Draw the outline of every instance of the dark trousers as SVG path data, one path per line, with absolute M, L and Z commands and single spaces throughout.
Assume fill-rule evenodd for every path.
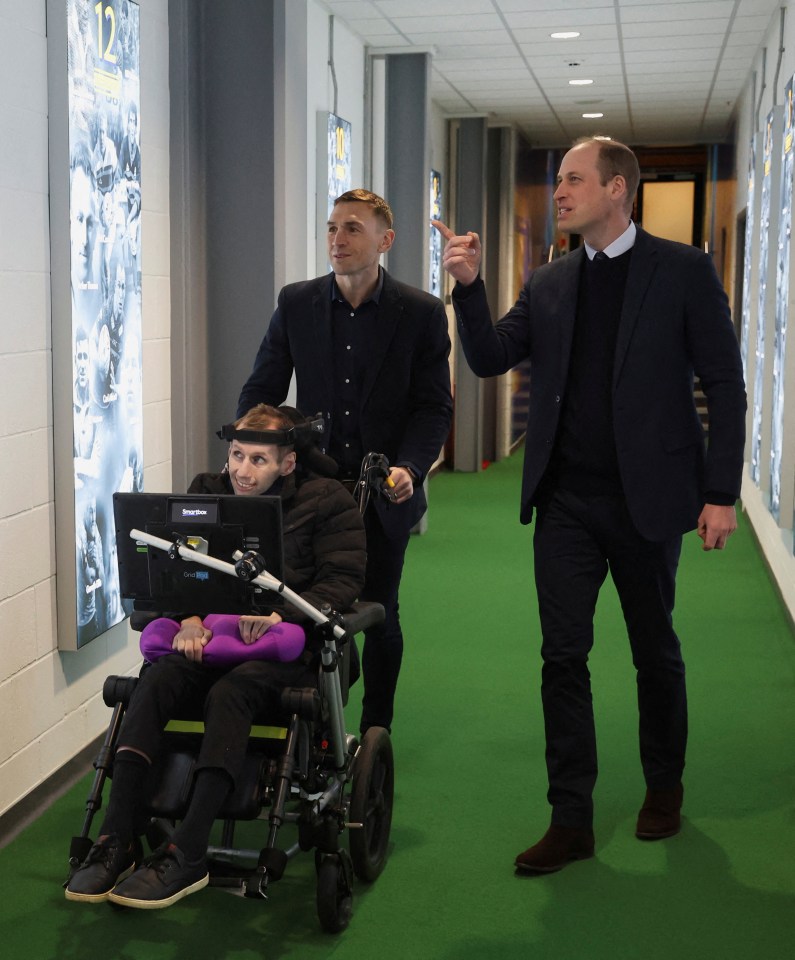
M 119 747 L 132 747 L 154 760 L 160 749 L 164 726 L 172 718 L 203 718 L 205 725 L 197 766 L 225 769 L 233 781 L 238 776 L 244 760 L 251 725 L 255 718 L 266 718 L 278 723 L 285 716 L 281 708 L 281 691 L 286 685 L 311 686 L 316 682 L 317 668 L 309 668 L 300 660 L 288 663 L 249 661 L 230 669 L 214 669 L 189 661 L 179 653 L 160 658 L 142 673 L 128 707 L 119 736 Z
M 622 498 L 606 496 L 585 497 L 558 490 L 538 509 L 534 541 L 535 575 L 542 631 L 542 697 L 546 735 L 546 753 L 552 822 L 564 826 L 591 826 L 593 813 L 592 794 L 597 776 L 597 755 L 588 658 L 593 642 L 593 619 L 599 589 L 610 571 L 620 599 L 637 676 L 641 763 L 648 788 L 666 789 L 680 782 L 684 765 L 687 730 L 685 671 L 678 639 L 672 627 L 676 573 L 681 547 L 681 536 L 665 542 L 648 542 L 636 532 Z
M 371 726 L 382 726 L 390 730 L 393 716 L 395 693 L 403 655 L 403 638 L 399 616 L 399 589 L 405 555 L 410 536 L 409 532 L 396 538 L 387 538 L 375 510 L 371 505 L 364 514 L 367 543 L 367 562 L 365 582 L 360 599 L 380 603 L 385 607 L 385 623 L 365 631 L 362 664 L 364 690 L 361 723 L 362 731 Z

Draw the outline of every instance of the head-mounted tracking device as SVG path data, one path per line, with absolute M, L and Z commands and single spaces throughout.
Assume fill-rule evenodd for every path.
M 233 423 L 225 425 L 215 434 L 220 438 L 229 441 L 236 440 L 243 443 L 257 443 L 268 445 L 286 446 L 291 445 L 299 452 L 315 444 L 323 434 L 324 428 L 324 422 L 323 417 L 318 415 L 286 429 L 264 430 L 236 429 Z

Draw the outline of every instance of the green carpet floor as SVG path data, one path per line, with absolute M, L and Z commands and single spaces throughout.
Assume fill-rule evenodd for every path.
M 61 890 L 70 836 L 80 828 L 89 776 L 0 852 L 0 954 L 13 960 L 179 960 L 183 958 L 385 960 L 608 960 L 748 960 L 792 956 L 795 927 L 795 639 L 745 520 L 724 553 L 704 554 L 694 533 L 686 539 L 681 565 L 676 620 L 688 666 L 691 728 L 683 831 L 669 841 L 642 844 L 633 837 L 634 819 L 644 790 L 637 754 L 637 723 L 633 673 L 616 595 L 608 582 L 600 600 L 592 668 L 601 770 L 596 796 L 597 857 L 545 878 L 514 877 L 512 858 L 541 835 L 548 824 L 539 695 L 539 632 L 531 583 L 531 529 L 518 525 L 520 458 L 515 457 L 476 475 L 443 474 L 431 481 L 429 531 L 410 545 L 402 597 L 407 646 L 395 722 L 396 794 L 391 856 L 384 874 L 369 888 L 356 884 L 352 925 L 337 937 L 321 933 L 315 916 L 312 856 L 294 860 L 267 902 L 257 903 L 211 888 L 164 911 L 142 912 L 67 903 Z M 347 726 L 357 726 L 354 689 Z

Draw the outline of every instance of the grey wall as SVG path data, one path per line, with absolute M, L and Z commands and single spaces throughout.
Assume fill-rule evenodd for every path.
M 234 419 L 239 391 L 249 372 L 275 302 L 273 154 L 274 106 L 274 3 L 269 0 L 235 0 L 234 4 L 202 0 L 171 0 L 172 94 L 172 207 L 173 255 L 180 265 L 182 280 L 172 291 L 172 311 L 176 328 L 174 360 L 175 394 L 185 399 L 174 407 L 175 485 L 185 484 L 197 470 L 219 467 L 224 453 L 214 431 Z
M 388 269 L 397 279 L 423 289 L 428 287 L 429 198 L 430 143 L 429 138 L 429 84 L 430 56 L 426 54 L 400 54 L 388 56 L 386 70 L 385 163 L 385 195 L 395 215 L 396 241 L 388 256 Z
M 476 232 L 485 243 L 486 209 L 485 202 L 485 191 L 487 167 L 487 124 L 485 118 L 467 118 L 457 121 L 453 147 L 455 155 L 454 220 L 457 233 Z M 456 353 L 455 368 L 456 372 L 454 438 L 454 469 L 464 471 L 477 471 L 481 469 L 483 454 L 483 383 L 470 369 L 464 356 L 460 341 L 456 340 L 455 349 Z M 486 273 L 487 263 L 482 263 L 483 280 L 489 281 Z

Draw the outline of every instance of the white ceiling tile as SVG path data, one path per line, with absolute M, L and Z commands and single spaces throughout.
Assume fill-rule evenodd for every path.
M 674 20 L 684 23 L 695 21 L 713 19 L 728 22 L 735 7 L 734 0 L 687 0 L 676 3 L 652 2 L 646 4 L 620 3 L 620 17 L 622 22 L 648 22 Z
M 619 38 L 617 32 L 613 30 L 606 32 L 604 36 L 598 38 L 582 37 L 567 43 L 557 43 L 550 40 L 547 32 L 525 31 L 513 31 L 514 38 L 525 53 L 554 57 L 564 60 L 569 60 L 591 55 L 609 48 L 618 48 Z
M 362 18 L 357 20 L 351 26 L 360 37 L 366 38 L 372 35 L 389 35 L 393 37 L 400 36 L 396 29 L 380 18 Z
M 728 23 L 723 21 L 718 22 L 714 19 L 688 21 L 685 29 L 682 22 L 677 20 L 663 21 L 658 21 L 652 24 L 645 22 L 628 23 L 622 22 L 621 32 L 624 40 L 634 44 L 640 38 L 696 36 L 704 35 L 718 37 L 722 40 L 725 36 Z
M 676 62 L 693 63 L 697 64 L 702 68 L 709 66 L 711 70 L 717 63 L 718 51 L 702 48 L 668 47 L 664 49 L 637 50 L 625 51 L 625 62 L 629 70 L 632 65 L 648 66 L 656 63 L 669 64 Z
M 339 16 L 349 22 L 352 18 L 365 17 L 373 17 L 377 12 L 374 8 L 370 0 L 325 0 L 325 5 L 330 9 L 332 13 Z
M 495 0 L 497 6 L 506 14 L 516 12 L 526 12 L 538 14 L 549 10 L 551 4 L 545 0 Z M 583 2 L 583 0 L 555 0 L 554 9 L 562 14 L 577 13 L 585 6 L 594 8 L 601 7 L 607 9 L 613 9 L 613 0 L 590 0 L 590 2 Z
M 742 7 L 740 13 L 735 20 L 735 25 L 738 30 L 744 30 L 749 29 L 761 31 L 765 31 L 772 22 L 774 18 L 778 22 L 780 6 L 784 5 L 777 2 L 768 3 L 764 2 L 760 6 L 768 8 L 762 11 L 748 15 L 744 15 L 743 11 L 747 8 Z
M 373 48 L 376 53 L 378 48 L 397 48 L 404 47 L 409 51 L 412 47 L 411 43 L 399 34 L 383 34 L 379 35 L 372 35 L 368 36 L 364 39 L 368 47 Z
M 594 52 L 589 55 L 569 60 L 555 56 L 537 56 L 528 59 L 534 67 L 542 68 L 546 70 L 553 69 L 572 77 L 588 74 L 588 72 L 597 68 L 602 70 L 606 69 L 616 73 L 620 72 L 619 50 L 604 48 L 600 51 Z
M 372 6 L 387 16 L 394 19 L 400 17 L 422 17 L 436 15 L 443 15 L 459 19 L 464 18 L 468 19 L 471 14 L 491 14 L 494 10 L 494 4 L 489 0 L 438 0 L 432 3 L 427 0 L 373 0 Z
M 496 13 L 472 15 L 463 19 L 454 32 L 450 30 L 451 22 L 449 17 L 444 16 L 432 15 L 421 17 L 411 17 L 397 16 L 389 18 L 393 25 L 408 35 L 419 34 L 423 36 L 428 33 L 445 33 L 449 36 L 453 33 L 500 29 L 503 23 Z M 436 11 L 435 4 L 429 4 L 430 9 Z
M 588 27 L 598 25 L 615 25 L 616 21 L 613 6 L 592 6 L 580 2 L 576 17 L 563 17 L 555 7 L 545 4 L 543 10 L 536 10 L 530 11 L 524 10 L 506 15 L 506 20 L 512 28 L 543 28 L 549 31 L 558 31 L 583 30 Z
M 444 32 L 440 33 L 432 32 L 423 35 L 423 43 L 440 49 L 446 46 L 451 46 L 461 47 L 479 43 L 511 46 L 515 50 L 515 46 L 509 33 L 504 30 L 488 30 L 464 32 Z
M 435 59 L 441 64 L 451 61 L 459 61 L 465 64 L 470 61 L 488 61 L 492 63 L 501 59 L 515 57 L 517 52 L 515 47 L 511 44 L 481 44 L 474 42 L 464 46 L 456 46 L 450 45 L 438 47 Z
M 448 61 L 435 60 L 435 68 L 447 75 L 456 74 L 467 76 L 480 75 L 491 77 L 497 77 L 509 75 L 518 77 L 527 76 L 527 66 L 519 57 L 506 57 L 496 63 L 490 60 L 464 59 L 456 61 Z
M 629 51 L 625 50 L 625 55 L 643 53 L 650 51 L 664 54 L 672 50 L 690 51 L 690 56 L 699 56 L 708 55 L 713 58 L 717 57 L 721 53 L 723 46 L 723 37 L 714 35 L 696 34 L 697 35 L 636 38 L 632 43 Z

